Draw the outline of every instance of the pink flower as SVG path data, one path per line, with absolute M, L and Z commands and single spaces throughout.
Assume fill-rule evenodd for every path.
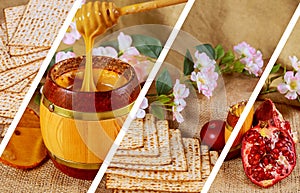
M 244 69 L 248 71 L 250 75 L 251 74 L 254 74 L 255 76 L 259 76 L 262 72 L 263 63 L 262 54 L 260 51 L 255 49 L 245 42 L 243 42 L 235 46 L 234 47 L 234 51 L 241 57 L 240 62 L 244 64 L 245 65 Z
M 129 55 L 125 54 L 121 56 L 120 59 L 128 63 L 133 66 L 137 75 L 138 79 L 140 83 L 145 82 L 148 76 L 154 65 L 154 61 L 151 60 L 153 59 L 146 57 L 148 56 L 140 55 Z
M 75 53 L 70 51 L 66 52 L 60 51 L 62 52 L 57 52 L 55 58 L 55 63 L 56 63 L 63 60 L 70 58 L 72 58 L 76 57 Z
M 285 97 L 289 99 L 289 100 L 293 100 L 297 98 L 300 93 L 300 72 L 297 72 L 294 77 L 294 72 L 292 71 L 287 71 L 284 76 L 284 83 L 280 83 L 277 87 L 278 91 L 282 94 L 285 94 Z
M 105 47 L 101 47 L 95 48 L 92 50 L 92 54 L 96 56 L 107 56 L 109 57 L 118 58 L 118 55 L 117 51 L 112 47 L 109 46 Z
M 217 87 L 217 85 L 218 73 L 217 73 L 212 70 L 205 70 L 207 71 L 193 72 L 192 72 L 191 76 L 191 80 L 196 82 L 197 84 L 198 91 L 199 93 L 203 93 L 207 98 L 210 98 L 212 95 L 213 90 Z
M 187 89 L 185 84 L 180 84 L 180 82 L 177 78 L 176 81 L 176 82 L 173 88 L 174 102 L 177 106 L 178 105 L 186 106 L 186 103 L 184 99 L 187 97 L 188 97 L 189 93 L 189 89 L 188 88 Z
M 76 26 L 76 22 L 71 22 L 68 30 L 65 34 L 63 40 L 62 40 L 65 44 L 70 45 L 74 44 L 77 41 L 75 40 L 79 40 L 81 37 L 80 33 L 77 30 Z
M 138 110 L 136 116 L 138 118 L 144 118 L 146 114 L 145 110 L 148 106 L 148 99 L 145 97 L 142 102 L 139 109 Z
M 295 71 L 299 71 L 300 69 L 300 62 L 296 56 L 291 57 L 293 56 L 289 56 L 289 58 L 293 67 Z
M 132 43 L 133 41 L 131 37 L 132 36 L 126 35 L 122 32 L 121 31 L 118 37 L 119 51 L 121 55 L 120 59 L 125 58 L 132 55 L 140 55 L 139 51 L 134 47 L 132 47 Z
M 201 71 L 203 69 L 215 69 L 216 60 L 215 62 L 215 60 L 211 60 L 207 55 L 206 53 L 199 53 L 198 49 L 195 53 L 196 62 L 194 64 L 194 68 L 199 70 Z
M 184 106 L 180 105 L 176 105 L 172 107 L 173 116 L 173 120 L 175 120 L 179 123 L 181 123 L 185 120 L 184 119 L 181 113 L 180 113 L 184 108 Z

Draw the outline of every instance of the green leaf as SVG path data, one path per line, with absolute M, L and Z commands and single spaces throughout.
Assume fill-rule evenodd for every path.
M 165 115 L 164 110 L 162 105 L 159 101 L 155 101 L 150 104 L 150 108 L 149 109 L 151 114 L 152 114 L 159 119 L 161 119 L 161 120 L 165 118 Z
M 220 44 L 216 46 L 215 49 L 215 58 L 216 60 L 222 58 L 225 54 L 225 53 L 223 48 Z
M 196 48 L 200 53 L 204 53 L 202 52 L 206 53 L 209 58 L 213 60 L 214 58 L 215 60 L 215 51 L 213 47 L 209 44 L 204 44 L 196 46 Z
M 245 66 L 244 64 L 239 61 L 238 61 L 234 63 L 234 67 L 233 71 L 235 72 L 242 73 Z
M 191 55 L 189 50 L 187 49 L 184 60 L 184 74 L 185 76 L 189 75 L 193 72 L 194 68 L 194 63 Z
M 234 61 L 235 57 L 232 51 L 228 51 L 224 56 L 221 61 L 222 64 L 228 63 L 232 63 Z
M 132 39 L 133 39 L 133 43 L 132 45 L 137 48 L 139 52 L 143 55 L 148 56 L 152 58 L 158 58 L 162 49 L 162 45 L 160 41 L 160 40 L 157 39 L 149 36 L 141 35 L 131 35 Z
M 172 89 L 172 82 L 171 77 L 167 69 L 166 68 L 160 73 L 162 74 L 159 74 L 157 79 L 156 82 L 156 90 L 158 95 L 162 95 L 163 94 L 167 95 Z
M 272 69 L 270 73 L 274 73 L 278 72 L 279 68 L 280 70 L 281 65 L 279 64 L 275 64 Z

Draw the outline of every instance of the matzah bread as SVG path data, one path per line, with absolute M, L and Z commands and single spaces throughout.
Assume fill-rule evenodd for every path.
M 28 77 L 38 71 L 41 65 L 42 61 L 43 60 L 40 60 L 33 62 L 26 65 L 22 66 L 12 69 L 0 73 L 0 91 L 1 91 L 14 85 Z
M 119 175 L 111 174 L 107 174 L 107 178 L 106 185 L 107 188 L 117 189 L 134 190 L 150 190 L 159 191 L 182 192 L 200 192 L 205 182 L 201 180 L 202 179 L 191 181 L 167 181 L 160 179 L 161 180 L 147 179 L 142 179 L 138 178 Z M 194 139 L 188 138 L 190 139 L 184 139 L 183 141 L 185 149 L 186 152 L 190 151 L 189 148 L 193 148 L 190 146 L 195 143 L 195 139 Z M 197 151 L 199 152 L 199 145 Z
M 202 176 L 203 178 L 207 178 L 210 174 L 210 167 L 211 169 L 210 160 L 209 150 L 208 146 L 204 145 L 202 145 L 200 146 L 201 152 L 201 161 L 202 159 L 201 166 L 201 170 Z
M 48 52 L 48 50 L 32 54 L 20 56 L 10 57 L 10 56 L 6 47 L 3 43 L 2 39 L 0 39 L 0 63 L 1 61 L 0 68 L 0 72 L 3 72 L 16 67 L 25 65 L 31 62 L 33 62 L 45 58 Z
M 24 13 L 24 11 L 26 7 L 26 5 L 20 5 L 22 6 L 18 6 L 6 8 L 4 10 L 4 14 L 5 22 L 7 30 L 7 34 L 8 40 L 11 40 L 21 20 Z
M 3 138 L 5 135 L 9 127 L 9 125 L 7 124 L 3 125 L 0 125 L 1 131 L 1 137 Z
M 183 171 L 179 172 L 173 171 L 150 171 L 136 170 L 132 170 L 113 168 L 108 168 L 106 172 L 106 173 L 125 176 L 143 179 L 163 180 L 166 181 L 187 181 L 202 180 L 201 175 L 201 163 L 199 139 L 185 138 L 183 138 L 183 142 L 186 156 L 188 165 L 188 171 Z M 172 158 L 175 159 L 173 154 Z
M 14 85 L 5 90 L 6 91 L 14 93 L 20 93 L 29 85 L 36 75 L 36 73 L 34 73 L 34 74 L 25 79 Z
M 139 156 L 144 156 L 142 157 L 148 156 L 152 157 L 153 156 L 159 156 L 160 151 L 159 148 L 160 148 L 159 145 L 157 129 L 155 125 L 155 117 L 151 114 L 146 114 L 145 118 L 144 119 L 144 125 L 143 123 L 144 129 L 144 146 L 141 148 L 136 149 L 132 150 L 117 150 L 115 157 L 119 155 L 123 155 L 128 156 L 128 155 Z M 112 162 L 117 162 L 115 163 L 121 162 L 113 158 Z M 124 159 L 121 161 L 124 163 L 129 163 L 127 162 L 128 161 L 123 162 Z
M 17 28 L 17 29 L 9 43 L 10 46 L 20 46 L 43 47 L 50 48 L 66 18 L 69 11 L 72 7 L 74 3 L 74 0 L 30 0 L 25 10 L 22 18 Z M 54 19 L 48 19 L 50 18 L 56 18 Z
M 4 44 L 2 38 L 0 38 L 0 72 L 6 71 L 9 67 L 10 66 L 12 65 L 12 62 L 10 58 L 10 55 L 9 55 L 5 45 Z
M 186 155 L 185 157 L 180 130 L 171 130 L 173 129 L 169 130 L 170 138 L 170 142 L 171 154 L 175 156 L 171 157 L 175 159 L 173 160 L 172 160 L 171 164 L 163 165 L 137 165 L 118 163 L 111 163 L 109 167 L 114 168 L 132 169 L 135 170 L 144 170 L 165 171 L 187 171 L 187 166 Z
M 107 176 L 106 188 L 113 189 L 120 189 L 121 186 L 123 188 L 121 189 L 130 190 L 150 190 L 159 191 L 178 192 L 201 192 L 203 186 L 205 182 L 206 181 L 171 181 L 153 180 L 143 179 L 139 179 L 128 177 L 109 174 Z
M 212 168 L 216 163 L 219 156 L 219 153 L 216 151 L 211 151 L 209 152 L 210 158 L 211 170 Z
M 4 23 L 3 22 L 0 26 L 0 38 L 1 38 L 4 45 L 6 46 L 8 42 L 7 34 L 6 27 Z
M 7 125 L 11 124 L 11 123 L 13 119 L 11 118 L 4 117 L 0 117 L 0 125 Z
M 137 119 L 133 120 L 121 143 L 118 149 L 117 154 L 120 150 L 124 150 L 135 149 L 140 148 L 144 146 L 144 132 L 143 119 Z
M 114 156 L 111 163 L 133 164 L 150 165 L 162 165 L 171 164 L 172 159 L 171 158 L 170 142 L 169 137 L 169 132 L 168 123 L 165 119 L 164 121 L 158 121 L 156 125 L 159 144 L 159 154 L 157 157 L 139 156 Z M 155 128 L 155 124 L 154 123 L 150 125 Z
M 170 192 L 162 191 L 158 191 L 144 190 L 126 190 L 118 189 L 114 189 L 113 193 L 168 193 Z M 200 192 L 196 192 L 194 193 L 198 193 Z
M 3 117 L 14 118 L 15 114 L 18 110 L 21 103 L 24 98 L 24 95 L 18 95 L 14 93 L 4 92 L 0 92 L 0 116 Z
M 12 38 L 21 20 L 24 13 L 24 11 L 26 7 L 26 5 L 23 5 L 19 6 L 11 7 L 4 9 L 4 14 L 7 31 L 7 34 L 8 40 L 9 42 Z M 9 51 L 10 55 L 15 56 L 20 55 L 24 55 L 34 53 L 47 49 L 48 48 L 38 47 L 32 47 L 26 46 L 28 47 L 20 46 L 9 46 Z
M 12 65 L 7 67 L 10 69 L 11 68 L 19 67 L 17 66 L 22 66 L 29 63 L 42 59 L 44 59 L 46 57 L 49 50 L 43 50 L 45 51 L 38 52 L 31 54 L 19 56 L 15 56 L 11 57 Z

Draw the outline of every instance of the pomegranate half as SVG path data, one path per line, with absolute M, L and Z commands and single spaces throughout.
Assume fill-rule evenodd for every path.
M 293 139 L 291 137 L 287 131 L 275 126 L 271 121 L 260 121 L 257 126 L 254 127 L 245 133 L 242 143 L 242 149 L 241 153 L 244 170 L 248 178 L 254 183 L 262 187 L 268 187 L 287 177 L 293 170 L 296 164 L 296 153 Z

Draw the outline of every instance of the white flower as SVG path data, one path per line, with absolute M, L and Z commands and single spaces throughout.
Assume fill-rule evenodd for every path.
M 148 100 L 145 96 L 144 98 L 140 106 L 140 107 L 137 112 L 136 117 L 139 118 L 144 118 L 146 114 L 145 110 L 148 106 Z
M 62 51 L 61 52 L 57 52 L 55 56 L 55 63 L 56 63 L 63 60 L 70 58 L 72 58 L 76 57 L 75 53 L 70 51 L 66 52 Z
M 180 84 L 180 82 L 177 78 L 176 81 L 176 82 L 173 88 L 174 99 L 174 103 L 177 105 L 187 106 L 186 105 L 186 103 L 184 99 L 187 97 L 188 97 L 189 93 L 189 89 L 188 88 L 187 89 L 185 84 Z
M 112 47 L 108 46 L 106 47 L 102 47 L 94 48 L 92 51 L 92 55 L 99 56 L 106 56 L 116 58 L 118 58 L 118 54 L 116 50 Z
M 181 123 L 185 120 L 184 119 L 181 113 L 180 113 L 184 108 L 184 106 L 180 105 L 176 105 L 172 107 L 173 116 L 173 120 L 175 120 L 179 123 Z
M 297 98 L 300 93 L 300 72 L 297 72 L 294 77 L 294 72 L 292 71 L 287 71 L 284 76 L 284 83 L 280 83 L 277 87 L 278 91 L 282 94 L 285 94 L 285 97 L 289 99 L 289 100 L 293 100 Z
M 191 76 L 191 80 L 196 82 L 197 84 L 198 91 L 199 93 L 203 93 L 207 98 L 210 98 L 212 95 L 213 90 L 217 87 L 217 85 L 218 73 L 215 72 L 211 70 L 206 70 L 208 71 L 192 72 Z
M 132 43 L 132 38 L 128 35 L 126 35 L 122 32 L 120 32 L 120 33 L 117 39 L 118 39 L 119 46 L 119 50 L 122 51 L 124 51 L 130 47 Z
M 196 60 L 194 64 L 194 68 L 200 70 L 200 71 L 202 70 L 211 69 L 215 69 L 216 60 L 215 62 L 215 60 L 211 60 L 207 55 L 207 54 L 203 52 L 204 53 L 199 53 L 198 49 L 195 53 L 195 56 Z
M 234 47 L 234 51 L 241 57 L 240 62 L 244 64 L 245 65 L 244 69 L 248 71 L 250 75 L 251 74 L 254 74 L 255 76 L 259 76 L 262 72 L 263 63 L 262 54 L 260 51 L 255 49 L 245 42 L 243 42 L 235 46 Z
M 134 47 L 132 47 L 132 43 L 133 41 L 131 37 L 132 36 L 126 35 L 122 32 L 120 32 L 120 33 L 117 39 L 118 39 L 119 50 L 122 55 L 126 55 L 124 57 L 132 55 L 140 55 L 139 51 Z M 119 58 L 122 59 L 122 56 Z
M 70 45 L 74 44 L 77 41 L 75 40 L 79 40 L 81 37 L 80 33 L 77 30 L 76 26 L 76 22 L 71 22 L 68 30 L 65 34 L 63 40 L 62 40 L 65 44 Z
M 300 69 L 300 62 L 296 56 L 291 57 L 293 56 L 289 56 L 289 58 L 293 67 L 295 71 L 299 71 Z

